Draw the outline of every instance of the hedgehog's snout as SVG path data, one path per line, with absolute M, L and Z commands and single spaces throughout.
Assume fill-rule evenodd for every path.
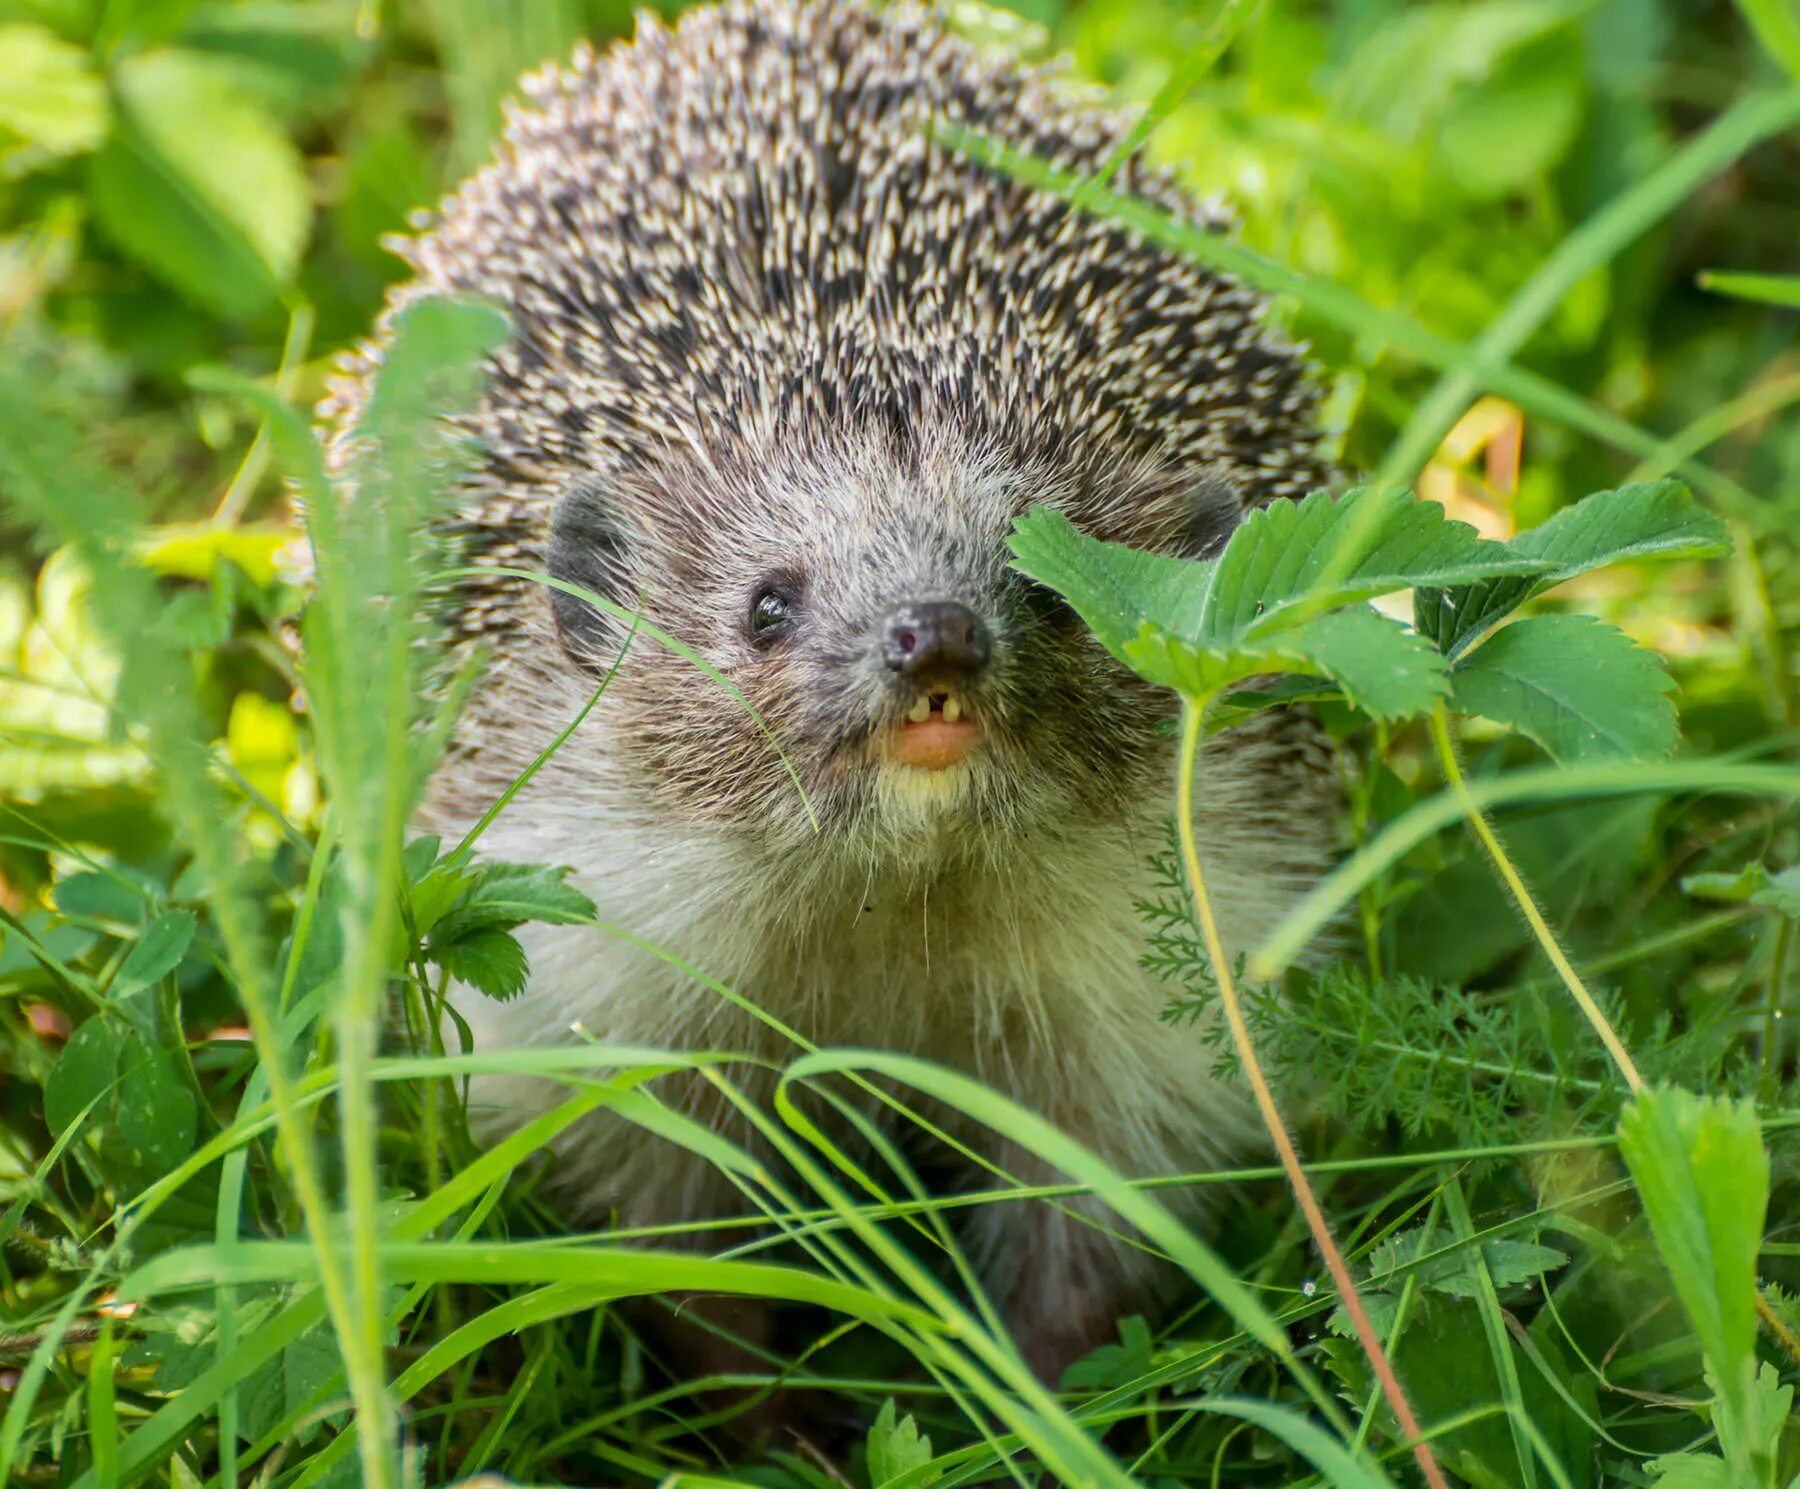
M 887 756 L 901 765 L 939 771 L 967 757 L 982 742 L 984 732 L 971 697 L 994 649 L 987 623 L 975 610 L 960 601 L 937 599 L 908 601 L 890 610 L 877 625 L 880 658 L 893 679 L 894 696 L 901 714 L 887 740 Z
M 986 624 L 973 609 L 957 601 L 932 601 L 903 605 L 886 617 L 881 654 L 887 667 L 905 678 L 943 677 L 947 682 L 971 677 L 987 665 L 992 647 Z

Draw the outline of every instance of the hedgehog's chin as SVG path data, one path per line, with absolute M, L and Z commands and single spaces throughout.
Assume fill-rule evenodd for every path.
M 953 812 L 971 802 L 976 790 L 979 765 L 969 751 L 941 765 L 926 768 L 902 762 L 892 755 L 875 769 L 876 790 L 883 816 L 894 826 L 900 828 L 936 826 L 948 812 Z

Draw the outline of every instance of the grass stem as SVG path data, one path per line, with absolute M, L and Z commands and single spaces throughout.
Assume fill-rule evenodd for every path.
M 1628 1051 L 1568 958 L 1513 863 L 1472 796 L 1455 755 L 1446 710 L 1440 705 L 1431 715 L 1431 733 L 1447 784 L 1463 805 L 1465 814 L 1554 969 L 1599 1037 L 1634 1095 L 1646 1086 Z
M 1203 701 L 1184 697 L 1178 785 L 1177 825 L 1180 846 L 1203 939 L 1238 1057 L 1285 1174 L 1383 1394 L 1423 1476 L 1433 1489 L 1448 1489 L 1447 1482 L 1423 1434 L 1305 1174 L 1255 1050 L 1208 893 L 1194 831 L 1193 782 L 1201 733 Z

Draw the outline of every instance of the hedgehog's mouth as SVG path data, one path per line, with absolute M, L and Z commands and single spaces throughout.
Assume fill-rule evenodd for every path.
M 962 760 L 978 746 L 982 738 L 982 728 L 965 698 L 952 689 L 920 692 L 893 732 L 890 744 L 891 756 L 900 764 L 927 770 L 942 770 Z

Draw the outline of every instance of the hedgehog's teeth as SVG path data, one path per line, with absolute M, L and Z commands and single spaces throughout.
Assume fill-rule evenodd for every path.
M 962 708 L 958 699 L 954 694 L 950 694 L 945 699 L 942 705 L 942 716 L 946 724 L 954 724 L 959 721 L 962 713 Z
M 931 711 L 931 701 L 928 695 L 921 694 L 907 714 L 907 718 L 914 723 L 924 723 L 929 719 Z

